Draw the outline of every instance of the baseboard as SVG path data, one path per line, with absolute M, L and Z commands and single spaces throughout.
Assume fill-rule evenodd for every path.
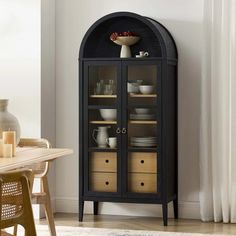
M 115 215 L 143 216 L 158 217 L 162 217 L 162 210 L 161 205 L 147 204 L 139 204 L 117 203 L 100 203 L 99 210 L 100 214 Z M 179 201 L 179 217 L 187 219 L 200 219 L 200 206 L 199 202 Z M 55 200 L 56 208 L 56 212 L 74 213 L 78 213 L 78 199 L 74 198 L 56 198 Z M 85 202 L 85 214 L 93 214 L 93 206 L 92 202 Z M 169 216 L 173 218 L 173 211 L 172 202 L 169 205 Z

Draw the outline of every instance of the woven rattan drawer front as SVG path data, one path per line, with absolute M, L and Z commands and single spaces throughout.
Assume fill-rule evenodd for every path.
M 156 193 L 157 191 L 157 174 L 152 174 L 134 173 L 129 173 L 128 176 L 128 190 L 129 192 L 144 193 Z
M 129 172 L 148 173 L 157 173 L 157 153 L 137 152 L 132 152 L 134 153 L 129 153 L 128 162 L 128 170 Z
M 91 171 L 96 172 L 117 172 L 117 154 L 112 152 L 95 152 L 91 154 Z
M 93 172 L 92 174 L 91 172 L 91 177 L 90 181 L 91 191 L 106 192 L 117 192 L 117 173 L 101 173 Z

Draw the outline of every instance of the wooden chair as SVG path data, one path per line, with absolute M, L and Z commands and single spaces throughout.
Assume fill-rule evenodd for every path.
M 24 170 L 20 171 L 16 171 L 5 173 L 0 173 L 0 235 L 12 235 L 1 230 L 3 229 L 14 226 L 18 224 L 22 225 L 24 228 L 27 236 L 36 236 L 35 224 L 34 222 L 30 194 L 32 186 L 32 172 L 29 170 Z
M 48 223 L 51 236 L 56 236 L 56 231 L 55 227 L 53 211 L 52 211 L 50 194 L 49 190 L 47 174 L 49 169 L 49 164 L 48 162 L 44 162 L 33 166 L 28 167 L 33 170 L 34 178 L 40 178 L 41 180 L 41 191 L 36 193 L 32 193 L 32 204 L 43 204 L 44 206 L 46 216 Z M 50 148 L 51 146 L 47 139 L 28 139 L 23 138 L 25 139 L 20 139 L 19 146 L 21 147 L 25 147 L 36 146 L 42 148 Z M 17 231 L 16 226 L 14 230 L 14 235 L 17 235 Z

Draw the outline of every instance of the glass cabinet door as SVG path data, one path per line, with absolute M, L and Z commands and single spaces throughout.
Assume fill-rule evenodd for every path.
M 121 142 L 120 138 L 117 134 L 117 128 L 120 127 L 120 81 L 120 64 L 116 62 L 103 62 L 97 63 L 87 62 L 85 65 L 85 79 L 84 88 L 87 93 L 84 106 L 87 107 L 84 118 L 85 128 L 84 137 L 87 142 L 85 154 L 86 155 L 85 162 L 85 177 L 86 181 L 85 188 L 85 192 L 93 194 L 95 191 L 97 196 L 100 193 L 104 195 L 104 193 L 111 194 L 119 194 L 119 183 L 118 176 L 120 161 L 120 151 Z
M 124 174 L 126 177 L 125 189 L 126 193 L 131 195 L 144 194 L 157 194 L 159 188 L 158 177 L 160 173 L 159 162 L 159 145 L 158 141 L 160 140 L 159 118 L 160 114 L 160 92 L 159 94 L 161 83 L 161 65 L 157 62 L 152 62 L 127 62 L 124 72 L 126 94 L 126 98 L 123 104 L 125 112 L 125 118 L 123 126 L 126 127 L 126 134 L 124 142 L 124 145 L 128 147 L 126 153 L 124 162 L 125 162 L 126 169 Z

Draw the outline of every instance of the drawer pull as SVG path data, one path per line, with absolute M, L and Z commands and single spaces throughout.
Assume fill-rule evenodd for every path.
M 109 185 L 109 181 L 106 181 L 105 184 L 108 185 Z
M 107 163 L 109 163 L 109 160 L 107 159 L 104 161 Z
M 144 183 L 142 181 L 140 185 L 143 186 L 144 186 Z
M 122 134 L 126 134 L 126 128 L 122 128 Z
M 121 133 L 121 129 L 119 128 L 117 128 L 116 131 L 117 134 L 120 134 Z
M 144 160 L 139 161 L 141 162 L 142 165 L 144 162 Z

